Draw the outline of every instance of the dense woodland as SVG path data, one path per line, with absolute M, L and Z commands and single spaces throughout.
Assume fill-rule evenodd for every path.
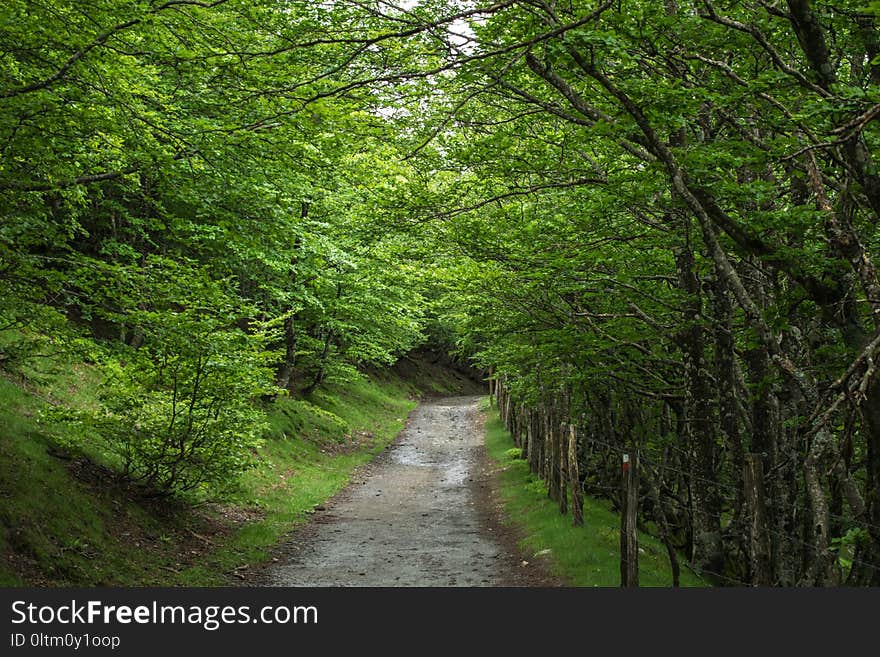
M 185 495 L 218 488 L 240 468 L 263 431 L 263 406 L 280 394 L 299 395 L 428 343 L 453 350 L 496 378 L 504 418 L 556 498 L 565 506 L 564 474 L 577 464 L 577 492 L 619 499 L 620 453 L 639 453 L 641 520 L 716 584 L 880 585 L 880 284 L 874 259 L 880 246 L 880 120 L 880 6 L 867 0 L 812 1 L 390 0 L 1 0 L 0 18 L 0 368 L 11 374 L 52 353 L 93 364 L 101 373 L 100 403 L 88 409 L 56 407 L 57 419 L 81 428 L 81 440 L 130 480 L 157 494 Z

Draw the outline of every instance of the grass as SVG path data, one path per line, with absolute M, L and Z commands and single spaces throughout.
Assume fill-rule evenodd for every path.
M 276 403 L 270 414 L 271 432 L 259 456 L 259 465 L 244 475 L 241 490 L 234 499 L 235 507 L 255 510 L 260 517 L 244 524 L 227 538 L 224 546 L 208 555 L 205 562 L 182 571 L 177 583 L 189 585 L 212 585 L 225 583 L 225 573 L 252 564 L 266 561 L 277 544 L 292 529 L 306 521 L 315 508 L 347 484 L 353 470 L 379 453 L 393 440 L 403 427 L 407 416 L 417 403 L 411 398 L 412 390 L 403 382 L 366 379 L 316 391 L 309 400 L 282 400 Z
M 500 468 L 499 481 L 506 518 L 524 533 L 520 547 L 529 555 L 547 550 L 553 572 L 571 585 L 586 587 L 618 587 L 620 581 L 619 516 L 606 501 L 587 497 L 584 501 L 584 528 L 572 527 L 571 515 L 560 515 L 557 504 L 548 499 L 545 483 L 530 472 L 526 461 L 519 459 L 517 450 L 495 411 L 490 411 L 486 424 L 486 446 L 490 457 Z M 656 538 L 640 532 L 639 580 L 641 586 L 672 586 L 672 577 L 665 548 Z M 697 576 L 682 566 L 680 586 L 706 586 Z
M 66 445 L 82 441 L 73 428 L 54 426 L 50 432 L 40 418 L 49 403 L 92 404 L 99 381 L 86 365 L 71 364 L 52 373 L 20 379 L 0 378 L 0 585 L 88 586 L 93 585 L 221 585 L 270 557 L 273 549 L 290 530 L 306 520 L 315 507 L 344 487 L 355 468 L 383 450 L 400 431 L 410 410 L 416 405 L 417 390 L 398 376 L 376 374 L 354 381 L 326 386 L 304 400 L 281 399 L 268 409 L 269 431 L 264 444 L 255 456 L 255 466 L 243 476 L 232 499 L 196 508 L 164 501 L 144 499 L 119 484 L 110 471 L 77 452 L 60 448 L 53 436 Z

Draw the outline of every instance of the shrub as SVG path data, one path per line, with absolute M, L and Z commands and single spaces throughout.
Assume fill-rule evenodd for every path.
M 134 299 L 122 304 L 124 311 L 107 318 L 117 325 L 125 325 L 139 338 L 133 346 L 110 342 L 104 364 L 105 375 L 97 407 L 65 411 L 81 425 L 82 446 L 87 453 L 97 447 L 122 476 L 156 495 L 176 495 L 193 492 L 218 494 L 237 482 L 237 475 L 247 467 L 268 423 L 257 401 L 263 395 L 274 391 L 269 361 L 278 356 L 266 351 L 267 338 L 251 324 L 242 320 L 248 313 L 225 288 L 224 283 L 211 280 L 205 270 L 156 258 L 139 272 L 137 307 Z

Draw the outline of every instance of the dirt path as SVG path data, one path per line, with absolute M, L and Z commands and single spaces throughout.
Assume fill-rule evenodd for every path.
M 285 549 L 286 555 L 265 573 L 265 583 L 274 586 L 501 586 L 545 584 L 549 582 L 540 569 L 524 567 L 516 551 L 515 540 L 494 517 L 489 470 L 485 462 L 480 415 L 476 405 L 481 397 L 453 397 L 424 402 L 411 414 L 408 425 L 396 442 L 367 469 L 360 473 L 360 480 L 341 493 L 307 525 L 295 533 Z

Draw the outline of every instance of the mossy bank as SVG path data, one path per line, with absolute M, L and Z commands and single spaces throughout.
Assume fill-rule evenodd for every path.
M 261 447 L 253 453 L 253 466 L 233 482 L 232 492 L 221 501 L 205 499 L 195 503 L 148 496 L 122 482 L 115 472 L 87 454 L 61 446 L 66 426 L 47 424 L 45 410 L 57 403 L 88 405 L 96 388 L 93 373 L 87 365 L 75 365 L 58 374 L 0 379 L 0 585 L 82 586 L 103 585 L 222 585 L 244 580 L 252 569 L 271 558 L 273 548 L 320 504 L 346 485 L 353 470 L 383 450 L 396 437 L 424 390 L 394 370 L 369 372 L 354 380 L 326 384 L 304 399 L 281 398 L 265 407 L 269 428 Z M 432 387 L 454 392 L 474 385 L 456 373 L 433 371 Z M 409 362 L 418 371 L 419 359 Z

